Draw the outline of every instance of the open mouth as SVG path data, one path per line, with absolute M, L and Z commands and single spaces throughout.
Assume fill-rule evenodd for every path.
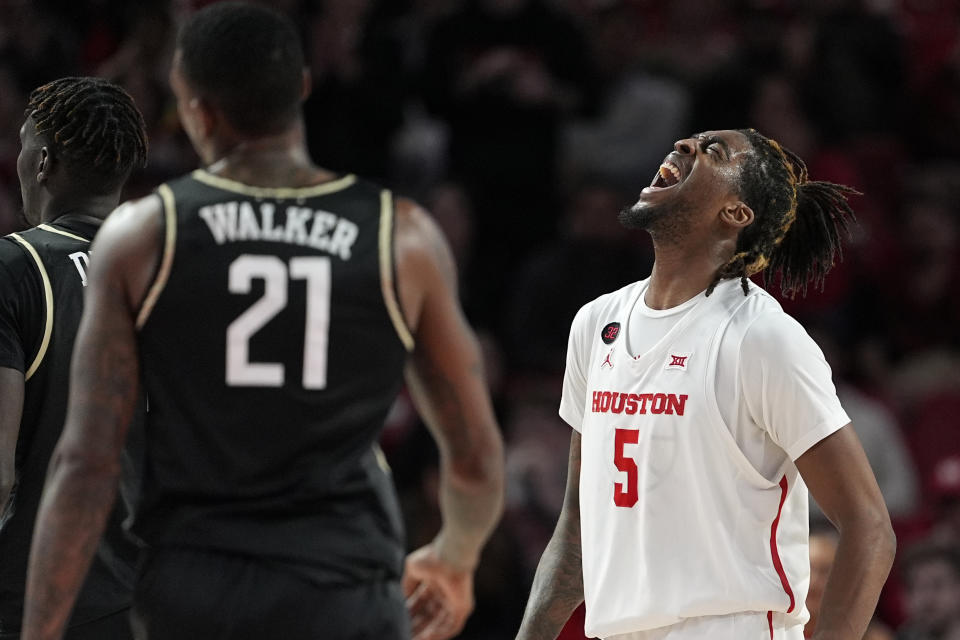
M 682 174 L 678 166 L 669 161 L 665 161 L 659 168 L 657 173 L 650 186 L 651 188 L 660 189 L 669 188 L 678 184 L 681 180 Z

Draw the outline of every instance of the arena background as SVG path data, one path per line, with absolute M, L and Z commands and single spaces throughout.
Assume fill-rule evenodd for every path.
M 960 2 L 943 0 L 463 0 L 287 0 L 268 3 L 289 13 L 301 27 L 315 88 L 304 109 L 312 155 L 323 167 L 372 177 L 428 206 L 446 233 L 458 259 L 464 305 L 483 340 L 491 387 L 507 443 L 508 501 L 505 516 L 483 558 L 477 582 L 477 609 L 462 638 L 511 638 L 516 631 L 537 561 L 553 527 L 562 499 L 570 429 L 557 416 L 567 330 L 577 308 L 592 298 L 647 275 L 653 253 L 646 235 L 622 231 L 615 214 L 646 186 L 675 139 L 705 129 L 755 127 L 805 157 L 813 177 L 850 184 L 864 193 L 853 202 L 860 222 L 824 289 L 784 304 L 821 343 L 832 365 L 840 393 L 874 467 L 898 531 L 901 555 L 915 543 L 934 543 L 960 554 L 960 237 Z M 16 169 L 19 130 L 29 89 L 63 75 L 100 75 L 122 83 L 143 110 L 150 135 L 149 167 L 132 178 L 127 195 L 143 195 L 160 182 L 195 167 L 197 160 L 180 128 L 166 80 L 177 24 L 202 1 L 0 0 L 0 232 L 23 228 Z M 407 400 L 400 398 L 383 438 L 405 509 L 410 547 L 425 543 L 438 528 L 436 450 Z M 896 566 L 878 609 L 880 618 L 903 638 L 915 638 L 916 618 L 934 610 L 911 603 L 909 589 Z M 952 639 L 960 638 L 960 567 L 933 589 L 934 607 L 955 618 Z M 574 622 L 563 637 L 581 638 Z

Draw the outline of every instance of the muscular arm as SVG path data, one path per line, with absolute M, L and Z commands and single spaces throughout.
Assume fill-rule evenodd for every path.
M 503 500 L 503 446 L 484 379 L 479 346 L 461 311 L 458 299 L 454 262 L 444 239 L 425 211 L 402 199 L 396 206 L 396 260 L 401 308 L 415 339 L 415 347 L 405 372 L 409 390 L 417 407 L 437 443 L 440 453 L 440 480 L 439 497 L 442 520 L 441 530 L 432 542 L 407 556 L 403 582 L 414 640 L 444 640 L 459 633 L 473 607 L 473 574 L 482 548 L 501 515 Z
M 15 461 L 16 447 L 19 433 L 23 407 L 25 382 L 23 372 L 9 367 L 0 367 L 0 514 L 5 510 L 15 479 Z
M 797 459 L 796 464 L 810 491 L 827 516 L 839 530 L 840 536 L 836 559 L 823 594 L 819 622 L 812 637 L 816 640 L 861 640 L 873 615 L 881 590 L 892 564 L 896 546 L 896 541 L 882 496 L 860 443 L 852 427 L 848 425 L 818 443 Z
M 581 458 L 581 435 L 574 430 L 571 439 L 566 492 L 560 516 L 554 532 L 542 556 L 535 575 L 530 595 L 518 635 L 517 640 L 552 640 L 556 638 L 573 612 L 584 601 L 580 528 L 579 486 Z
M 67 424 L 52 457 L 49 475 L 37 519 L 29 563 L 23 632 L 23 640 L 51 640 L 60 638 L 99 541 L 116 494 L 121 467 L 120 458 L 135 404 L 139 370 L 135 333 L 135 312 L 157 260 L 159 234 L 150 233 L 153 218 L 144 219 L 134 207 L 114 213 L 100 231 L 92 249 L 94 254 L 85 305 L 73 357 Z
M 443 519 L 442 529 L 437 539 L 437 550 L 443 558 L 456 568 L 472 570 L 478 561 L 480 551 L 500 516 L 503 500 L 503 447 L 484 377 L 479 345 L 459 306 L 455 267 L 445 240 L 424 211 L 402 199 L 397 206 L 397 262 L 401 304 L 415 336 L 415 348 L 405 373 L 413 399 L 438 445 L 441 457 L 440 502 Z

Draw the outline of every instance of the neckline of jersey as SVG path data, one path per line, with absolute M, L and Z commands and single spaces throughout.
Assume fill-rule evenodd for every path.
M 80 212 L 72 211 L 62 214 L 53 220 L 39 224 L 36 228 L 90 243 L 102 224 L 103 219 Z
M 649 286 L 649 277 L 643 284 L 630 306 L 622 327 L 623 335 L 620 344 L 620 349 L 627 359 L 635 365 L 646 365 L 652 357 L 656 356 L 662 352 L 665 346 L 673 340 L 699 313 L 706 305 L 704 304 L 708 299 L 704 291 L 685 302 L 681 304 L 666 310 L 659 310 L 649 309 L 643 298 Z M 637 355 L 633 354 L 628 346 L 630 321 L 635 310 L 642 306 L 655 313 L 662 313 L 660 317 L 686 311 L 669 330 L 666 334 L 645 352 Z M 662 315 L 663 311 L 672 312 Z
M 347 188 L 353 185 L 357 179 L 356 174 L 348 174 L 336 179 L 314 185 L 302 187 L 262 187 L 250 185 L 241 182 L 215 175 L 203 169 L 196 169 L 191 173 L 191 177 L 200 182 L 221 189 L 250 196 L 282 199 L 287 198 L 304 198 L 330 194 Z
M 642 315 L 652 318 L 660 318 L 678 314 L 688 310 L 700 302 L 705 296 L 706 290 L 702 291 L 686 301 L 670 308 L 662 309 L 655 309 L 648 306 L 645 300 L 645 291 L 649 288 L 646 286 L 643 295 L 638 296 L 635 306 Z

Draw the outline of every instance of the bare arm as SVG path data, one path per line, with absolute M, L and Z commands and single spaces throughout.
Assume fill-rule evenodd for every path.
M 401 299 L 414 330 L 416 345 L 406 372 L 407 381 L 417 407 L 438 444 L 441 457 L 441 508 L 443 512 L 443 529 L 439 537 L 441 554 L 454 565 L 470 570 L 476 565 L 480 550 L 501 515 L 503 494 L 503 447 L 484 377 L 481 354 L 477 340 L 462 314 L 458 299 L 455 267 L 445 240 L 423 211 L 401 200 L 398 206 L 398 259 Z M 415 294 L 404 286 L 412 281 L 419 285 Z
M 397 205 L 397 262 L 401 304 L 415 338 L 415 347 L 405 373 L 413 399 L 438 445 L 441 459 L 440 501 L 443 523 L 438 536 L 425 552 L 454 575 L 471 577 L 483 546 L 500 517 L 503 501 L 503 447 L 484 377 L 479 345 L 459 306 L 454 264 L 445 240 L 425 212 L 403 199 Z M 422 557 L 414 554 L 407 566 L 408 588 L 415 588 L 410 581 L 424 565 Z M 463 621 L 434 636 L 428 628 L 422 637 L 443 637 L 459 631 Z M 412 606 L 414 633 L 418 632 L 417 608 Z M 469 605 L 472 609 L 472 589 L 470 585 Z
M 579 486 L 581 459 L 581 435 L 574 430 L 571 439 L 567 481 L 564 502 L 556 528 L 542 556 L 535 575 L 530 595 L 518 635 L 517 640 L 554 640 L 563 628 L 573 612 L 583 601 L 583 588 L 579 494 Z
M 136 400 L 139 366 L 135 332 L 135 313 L 158 253 L 159 234 L 152 234 L 136 211 L 129 209 L 114 213 L 101 230 L 93 246 L 94 253 L 85 306 L 74 351 L 67 423 L 51 460 L 50 471 L 38 515 L 29 562 L 23 633 L 23 640 L 52 640 L 60 638 L 101 536 L 115 497 L 121 468 L 120 458 Z
M 839 530 L 840 538 L 836 558 L 824 591 L 818 625 L 812 637 L 816 640 L 861 640 L 873 615 L 882 588 L 893 562 L 896 541 L 881 493 L 859 441 L 852 426 L 848 425 L 818 443 L 797 459 L 796 464 L 810 491 L 827 516 Z
M 0 514 L 5 510 L 15 479 L 15 462 L 16 446 L 18 440 L 23 407 L 25 381 L 23 372 L 7 367 L 0 367 Z

